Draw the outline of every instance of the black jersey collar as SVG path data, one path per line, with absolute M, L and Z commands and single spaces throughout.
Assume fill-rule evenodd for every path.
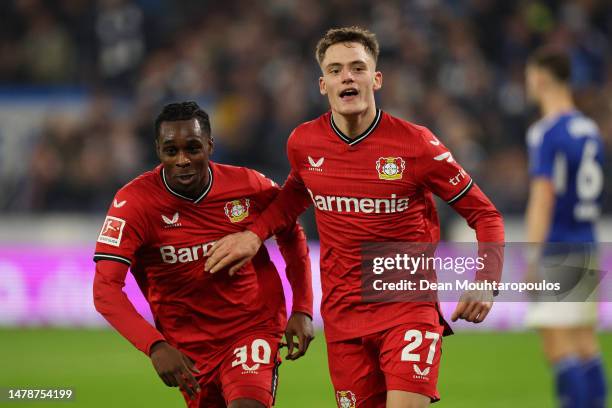
M 331 126 L 336 135 L 345 142 L 351 146 L 355 145 L 363 140 L 374 131 L 380 122 L 382 115 L 381 109 L 377 109 L 376 115 L 374 120 L 368 128 L 361 134 L 355 138 L 351 138 L 345 135 L 336 125 L 333 118 L 333 114 L 330 113 L 330 120 Z
M 174 191 L 169 185 L 166 180 L 165 172 L 163 166 L 161 172 L 162 180 L 165 187 L 170 193 L 178 197 L 186 200 L 191 201 L 196 204 L 205 198 L 211 189 L 213 182 L 213 175 L 210 164 L 208 167 L 209 179 L 208 183 L 201 194 L 195 199 L 185 196 Z

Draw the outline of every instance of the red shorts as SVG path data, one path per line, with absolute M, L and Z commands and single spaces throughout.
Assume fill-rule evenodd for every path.
M 432 401 L 438 401 L 437 381 L 441 354 L 442 335 L 444 330 L 444 326 L 421 323 L 409 323 L 400 325 L 360 338 L 327 343 L 328 360 L 331 378 L 336 394 L 336 400 L 340 408 L 384 408 L 386 403 L 386 392 L 390 390 L 398 390 L 416 393 L 428 396 Z
M 202 391 L 192 400 L 183 392 L 186 401 L 189 408 L 227 407 L 231 401 L 244 398 L 256 400 L 268 407 L 273 406 L 278 378 L 278 367 L 281 361 L 279 352 L 280 336 L 274 336 L 270 334 L 254 333 L 235 342 L 229 347 L 225 353 L 221 353 L 217 364 L 211 365 L 213 369 L 200 373 L 197 377 Z

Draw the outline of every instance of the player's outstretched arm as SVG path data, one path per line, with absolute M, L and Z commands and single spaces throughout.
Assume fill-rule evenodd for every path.
M 293 360 L 297 359 L 305 354 L 310 343 L 314 338 L 314 330 L 312 322 L 313 308 L 312 277 L 310 260 L 307 240 L 303 230 L 296 221 L 291 227 L 277 234 L 276 239 L 281 253 L 286 263 L 286 274 L 292 289 L 293 299 L 292 314 L 288 321 L 285 332 L 285 338 L 288 348 L 287 360 Z M 294 342 L 297 337 L 298 343 Z
M 504 229 L 502 216 L 492 203 L 473 181 L 469 175 L 456 161 L 451 153 L 428 129 L 422 128 L 422 145 L 424 158 L 415 170 L 415 174 L 429 190 L 443 199 L 459 214 L 465 219 L 470 227 L 475 230 L 478 243 L 478 256 L 484 260 L 484 268 L 477 272 L 476 280 L 500 281 L 503 263 Z M 477 323 L 482 322 L 492 307 L 493 292 L 483 293 L 466 292 L 462 295 L 455 311 L 452 315 L 452 320 L 463 319 Z
M 503 266 L 504 244 L 504 228 L 502 216 L 485 194 L 474 184 L 468 193 L 453 204 L 453 208 L 466 220 L 469 226 L 475 230 L 479 246 L 478 250 L 480 258 L 485 260 L 483 270 L 479 271 L 476 277 L 477 280 L 485 280 L 499 282 L 501 278 L 501 273 Z M 456 308 L 451 317 L 452 322 L 462 318 L 469 322 L 480 323 L 485 319 L 493 305 L 493 291 L 466 291 L 461 297 Z
M 225 268 L 230 267 L 229 272 L 230 276 L 234 274 L 255 256 L 262 244 L 262 239 L 250 230 L 244 231 L 228 235 L 217 241 L 209 251 L 209 257 L 206 262 L 205 266 L 205 270 L 211 273 L 215 273 Z
M 124 337 L 145 354 L 150 355 L 150 349 L 153 344 L 164 339 L 163 335 L 144 319 L 136 310 L 122 289 L 125 284 L 125 279 L 128 269 L 128 265 L 118 262 L 106 260 L 101 260 L 96 263 L 96 269 L 93 287 L 94 305 L 97 311 Z
M 180 386 L 191 398 L 199 391 L 198 384 L 191 372 L 197 372 L 191 360 L 165 342 L 163 335 L 147 322 L 136 310 L 125 294 L 122 289 L 125 284 L 125 279 L 128 269 L 127 264 L 111 261 L 101 260 L 96 263 L 96 270 L 93 287 L 95 308 L 114 328 L 137 348 L 146 354 L 149 355 L 157 372 L 167 386 Z
M 232 275 L 236 272 L 254 256 L 263 242 L 271 236 L 294 224 L 297 218 L 310 204 L 310 198 L 306 189 L 298 175 L 293 170 L 288 177 L 282 189 L 266 209 L 262 212 L 254 223 L 250 225 L 246 231 L 229 235 L 217 241 L 209 252 L 209 257 L 205 265 L 205 270 L 211 273 L 215 273 L 225 268 L 230 267 L 229 274 Z

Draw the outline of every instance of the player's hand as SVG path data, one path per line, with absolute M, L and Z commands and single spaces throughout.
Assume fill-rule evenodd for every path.
M 215 273 L 229 266 L 229 275 L 231 276 L 254 257 L 262 244 L 261 239 L 254 233 L 248 230 L 240 232 L 228 235 L 217 241 L 212 247 L 209 252 L 209 257 L 205 265 L 205 270 L 211 273 Z
M 456 308 L 451 317 L 452 322 L 463 319 L 469 322 L 478 323 L 484 321 L 493 305 L 493 295 L 492 291 L 484 291 L 475 290 L 471 291 L 467 291 L 462 294 Z
M 285 332 L 285 339 L 288 347 L 287 360 L 296 360 L 305 354 L 311 341 L 314 339 L 314 330 L 311 317 L 303 313 L 297 312 L 292 314 L 287 324 Z M 297 337 L 299 343 L 295 343 L 294 337 Z M 295 353 L 293 349 L 297 349 Z
M 193 361 L 178 350 L 162 340 L 152 346 L 150 357 L 153 365 L 158 374 L 165 384 L 170 387 L 180 387 L 192 400 L 200 391 L 200 387 L 194 375 L 199 373 Z

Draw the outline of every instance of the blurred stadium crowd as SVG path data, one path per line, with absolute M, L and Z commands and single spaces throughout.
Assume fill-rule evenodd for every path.
M 3 212 L 104 211 L 117 187 L 157 163 L 153 149 L 153 121 L 162 105 L 172 100 L 197 100 L 211 115 L 216 161 L 252 166 L 281 183 L 289 170 L 284 151 L 289 132 L 300 122 L 314 118 L 329 108 L 318 90 L 319 69 L 314 58 L 315 41 L 331 26 L 362 25 L 377 33 L 381 46 L 379 66 L 384 76 L 384 88 L 378 93 L 379 105 L 388 112 L 433 129 L 505 214 L 522 211 L 526 201 L 527 179 L 524 133 L 536 113 L 526 102 L 523 84 L 524 60 L 540 44 L 556 44 L 571 52 L 579 106 L 599 123 L 609 148 L 612 131 L 612 2 L 602 0 L 557 1 L 433 0 L 398 1 L 390 0 L 267 0 L 183 1 L 157 0 L 17 0 L 0 3 L 0 96 L 10 102 L 12 96 L 40 88 L 52 93 L 60 89 L 78 89 L 85 96 L 86 106 L 76 114 L 49 109 L 20 152 L 0 148 L 0 157 L 19 157 L 20 172 L 0 175 L 0 208 Z

